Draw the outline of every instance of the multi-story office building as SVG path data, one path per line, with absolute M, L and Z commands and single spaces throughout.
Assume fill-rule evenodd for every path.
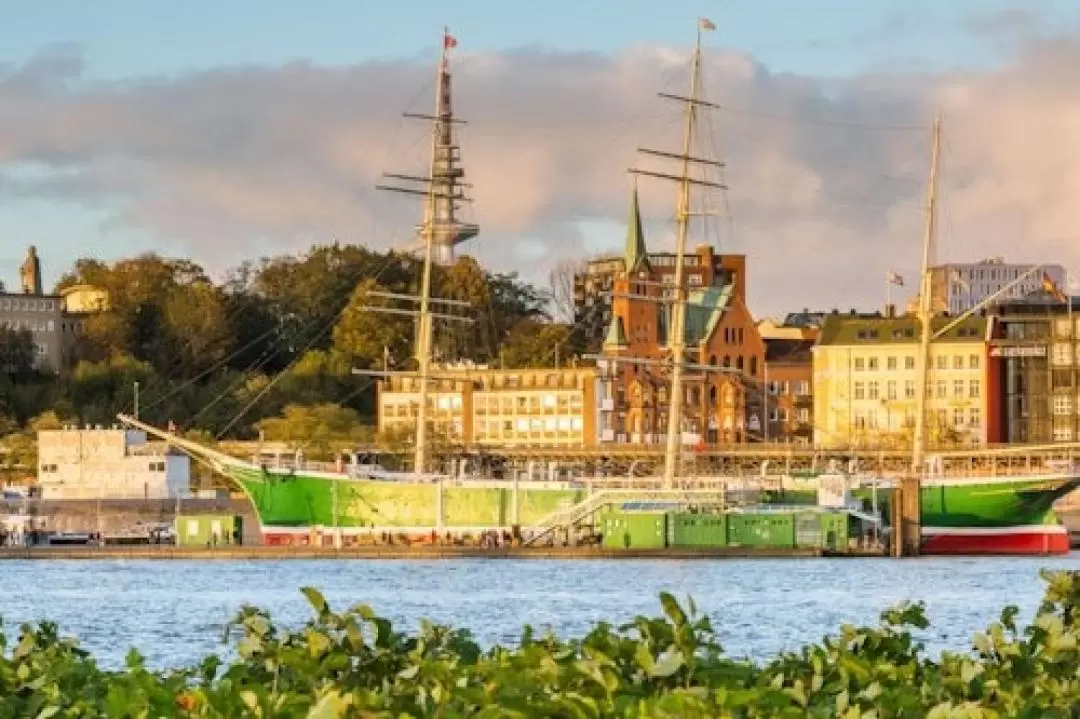
M 474 365 L 452 365 L 432 369 L 437 378 L 431 382 L 428 397 L 428 415 L 432 424 L 433 441 L 465 446 L 591 447 L 596 443 L 596 371 L 592 368 L 502 370 Z M 385 435 L 411 436 L 415 429 L 419 397 L 418 379 L 414 377 L 392 377 L 378 385 L 378 428 Z
M 917 372 L 920 337 L 919 323 L 913 316 L 871 318 L 834 314 L 826 318 L 813 351 L 814 444 L 828 448 L 909 446 L 915 423 L 918 380 Z M 926 436 L 929 446 L 977 445 L 987 441 L 987 356 L 992 323 L 987 317 L 975 316 L 965 319 L 931 343 L 926 391 Z M 932 327 L 936 332 L 952 321 L 949 317 L 934 317 Z
M 1069 304 L 1054 293 L 1041 291 L 1017 301 L 1002 304 L 994 308 L 995 324 L 989 352 L 988 381 L 991 397 L 988 419 L 989 441 L 1003 443 L 1032 443 L 1073 442 L 1080 438 L 1080 336 L 1080 303 Z
M 1064 289 L 1066 281 L 1064 268 L 1060 265 L 1006 264 L 1003 258 L 995 257 L 972 263 L 951 263 L 931 268 L 931 294 L 934 311 L 958 315 L 975 307 L 1006 286 L 1030 272 L 1028 276 L 1000 298 L 1000 302 L 1015 301 L 1043 288 L 1045 279 L 1049 279 L 1056 287 Z

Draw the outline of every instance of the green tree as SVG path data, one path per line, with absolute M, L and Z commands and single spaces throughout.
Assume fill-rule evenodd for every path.
M 312 459 L 330 460 L 337 451 L 350 448 L 357 443 L 369 441 L 372 435 L 371 426 L 365 425 L 355 410 L 335 404 L 326 403 L 313 406 L 290 405 L 285 408 L 282 416 L 262 419 L 256 425 L 266 440 L 285 442 L 291 449 L 303 451 L 306 456 Z
M 574 359 L 580 348 L 575 344 L 575 335 L 571 325 L 542 322 L 530 319 L 525 319 L 518 322 L 508 334 L 502 348 L 501 363 L 507 368 L 534 368 L 562 366 L 568 366 Z

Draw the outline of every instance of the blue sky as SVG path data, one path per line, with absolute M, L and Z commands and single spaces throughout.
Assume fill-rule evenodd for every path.
M 539 3 L 462 0 L 452 4 L 418 0 L 390 3 L 367 0 L 325 0 L 305 3 L 281 0 L 174 1 L 142 0 L 0 0 L 0 64 L 19 64 L 51 45 L 71 45 L 82 51 L 86 65 L 79 83 L 112 82 L 158 76 L 176 77 L 203 70 L 233 66 L 275 66 L 298 60 L 329 66 L 409 59 L 431 62 L 442 26 L 447 23 L 465 50 L 502 51 L 525 48 L 553 51 L 613 53 L 636 44 L 685 46 L 692 40 L 695 16 L 709 16 L 719 27 L 714 43 L 749 53 L 775 72 L 837 77 L 880 71 L 919 72 L 995 67 L 1010 59 L 1018 37 L 1080 26 L 1080 2 L 1041 0 L 1021 4 L 1015 0 L 714 0 L 706 3 L 683 0 L 548 0 Z M 52 282 L 79 252 L 115 256 L 137 246 L 173 250 L 169 243 L 137 230 L 120 229 L 103 222 L 111 208 L 40 199 L 11 199 L 0 194 L 0 278 L 13 285 L 25 245 L 38 244 L 46 261 L 46 282 Z
M 539 3 L 490 0 L 462 0 L 451 4 L 419 0 L 391 3 L 368 0 L 323 0 L 306 4 L 290 0 L 251 0 L 172 2 L 157 0 L 50 0 L 38 3 L 4 0 L 0 40 L 0 61 L 18 61 L 49 44 L 74 43 L 86 49 L 90 72 L 101 77 L 119 78 L 150 73 L 175 73 L 233 64 L 273 64 L 299 59 L 321 64 L 345 64 L 372 59 L 396 59 L 430 52 L 444 23 L 471 49 L 494 50 L 530 46 L 559 50 L 610 52 L 634 43 L 686 44 L 695 15 L 709 16 L 719 27 L 719 41 L 753 54 L 775 70 L 836 75 L 886 67 L 896 59 L 930 68 L 986 66 L 1000 60 L 1000 46 L 969 30 L 970 19 L 1023 7 L 1038 13 L 1048 26 L 1076 23 L 1080 7 L 1068 0 L 1035 0 L 1024 4 L 1011 0 L 714 0 L 706 3 L 687 0 L 548 0 Z

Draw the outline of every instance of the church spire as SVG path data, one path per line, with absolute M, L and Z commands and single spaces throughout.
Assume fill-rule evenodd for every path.
M 626 236 L 625 253 L 626 268 L 627 272 L 632 272 L 638 269 L 639 264 L 644 263 L 648 267 L 647 251 L 640 213 L 636 181 L 633 189 Z

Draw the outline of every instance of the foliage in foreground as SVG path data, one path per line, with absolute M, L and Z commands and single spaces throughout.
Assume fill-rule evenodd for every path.
M 404 717 L 697 717 L 830 716 L 853 717 L 1080 717 L 1080 572 L 1044 573 L 1049 589 L 1032 625 L 1018 628 L 1015 607 L 1006 608 L 987 632 L 974 637 L 974 651 L 927 658 L 911 631 L 928 627 L 921 605 L 904 605 L 884 613 L 878 628 L 842 627 L 839 634 L 761 665 L 726 658 L 707 618 L 686 613 L 670 595 L 661 595 L 664 618 L 639 618 L 620 628 L 601 623 L 581 640 L 562 640 L 525 630 L 518 648 L 481 649 L 465 632 L 425 623 L 416 635 L 401 634 L 363 605 L 340 615 L 332 612 L 317 590 L 304 589 L 317 615 L 302 629 L 290 633 L 274 628 L 265 612 L 247 607 L 237 619 L 239 659 L 229 665 L 211 656 L 197 667 L 168 673 L 151 672 L 133 652 L 124 671 L 102 671 L 90 655 L 58 635 L 55 625 L 25 626 L 15 647 L 0 646 L 0 717 Z

